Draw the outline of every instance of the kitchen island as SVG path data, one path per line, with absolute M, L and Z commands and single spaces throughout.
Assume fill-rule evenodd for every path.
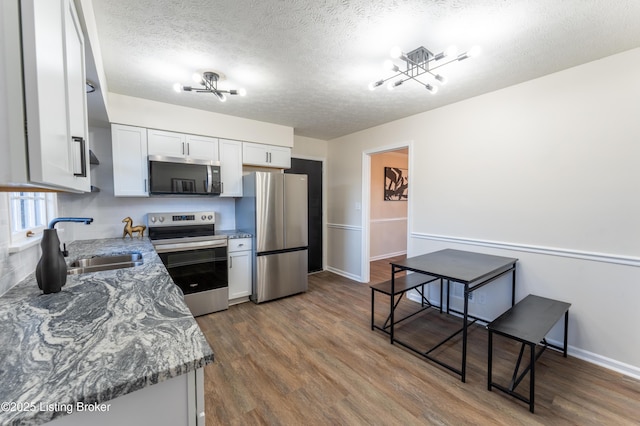
M 212 350 L 184 302 L 181 291 L 173 282 L 148 239 L 119 239 L 76 241 L 69 245 L 68 263 L 77 258 L 138 252 L 142 254 L 143 264 L 135 267 L 69 276 L 61 292 L 45 295 L 39 290 L 34 273 L 0 297 L 0 403 L 0 425 L 27 424 L 38 425 L 55 419 L 60 423 L 88 413 L 76 413 L 81 408 L 95 408 L 93 424 L 102 423 L 111 417 L 122 420 L 122 400 L 164 386 L 166 397 L 175 400 L 175 406 L 163 407 L 166 403 L 153 397 L 156 404 L 146 407 L 140 405 L 144 398 L 134 399 L 133 407 L 138 413 L 124 413 L 130 421 L 140 414 L 144 418 L 145 409 L 175 411 L 178 405 L 193 405 L 184 401 L 196 399 L 195 371 L 202 377 L 202 368 L 213 361 Z M 184 419 L 183 424 L 195 424 L 195 418 Z M 164 383 L 179 381 L 180 385 L 167 387 Z M 169 395 L 177 390 L 184 389 L 184 394 Z

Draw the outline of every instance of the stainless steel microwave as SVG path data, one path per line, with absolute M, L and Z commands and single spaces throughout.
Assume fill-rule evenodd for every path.
M 222 190 L 222 186 L 220 174 L 220 165 L 214 161 L 152 155 L 148 156 L 149 168 L 149 194 L 154 195 L 219 195 Z

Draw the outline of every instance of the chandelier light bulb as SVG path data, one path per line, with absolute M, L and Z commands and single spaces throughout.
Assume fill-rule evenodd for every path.
M 373 91 L 374 90 L 378 87 L 384 84 L 384 80 L 378 80 L 380 81 L 372 82 L 368 85 L 369 90 Z
M 241 88 L 239 89 L 237 90 L 239 91 L 237 91 L 240 96 L 246 96 L 247 93 L 246 90 L 247 89 Z
M 450 57 L 457 56 L 458 54 L 458 50 L 457 46 L 453 45 L 451 46 L 449 46 L 444 52 L 445 56 Z
M 435 77 L 435 79 L 443 85 L 447 83 L 447 78 L 439 74 L 438 73 Z
M 427 84 L 426 86 L 425 86 L 428 91 L 432 94 L 433 94 L 437 93 L 438 89 L 437 87 Z
M 395 86 L 393 82 L 389 81 L 387 84 L 387 89 L 390 91 L 394 90 Z
M 481 46 L 474 46 L 467 52 L 467 56 L 471 58 L 474 58 L 480 55 L 482 51 L 480 47 Z
M 226 102 L 227 99 L 224 93 L 216 92 L 216 95 L 221 102 Z
M 396 46 L 391 49 L 390 54 L 391 58 L 396 59 L 401 58 L 399 57 L 403 56 L 403 53 L 400 47 Z
M 174 91 L 176 91 L 178 93 L 182 92 L 182 85 L 179 83 L 175 83 L 173 86 Z
M 391 71 L 397 72 L 399 71 L 399 67 L 390 60 L 386 60 L 384 63 L 385 70 L 386 69 L 387 69 Z

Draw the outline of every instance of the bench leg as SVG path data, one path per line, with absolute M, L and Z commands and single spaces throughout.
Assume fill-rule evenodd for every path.
M 530 368 L 530 402 L 529 404 L 531 413 L 534 413 L 534 405 L 535 373 L 535 367 L 536 359 L 535 350 L 536 344 L 530 344 L 531 363 Z
M 371 330 L 374 330 L 374 316 L 375 296 L 375 292 L 372 287 L 371 292 Z
M 490 392 L 492 389 L 492 364 L 493 342 L 493 333 L 489 329 L 488 336 L 488 372 L 487 387 Z
M 568 317 L 569 313 L 568 309 L 565 313 L 564 324 L 564 342 L 563 355 L 566 359 L 567 355 L 568 333 Z

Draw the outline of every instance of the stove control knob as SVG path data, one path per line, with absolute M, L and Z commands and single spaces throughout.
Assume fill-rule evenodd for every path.
M 150 219 L 152 223 L 155 223 L 157 219 L 156 218 L 155 216 L 152 216 Z
M 159 220 L 161 223 L 165 221 L 163 220 L 165 220 L 163 216 L 159 217 Z
M 208 220 L 212 220 L 213 218 L 213 216 L 212 215 L 208 215 L 207 219 L 208 217 Z
M 201 218 L 201 220 L 204 220 L 202 221 L 206 220 L 206 215 L 202 215 Z

